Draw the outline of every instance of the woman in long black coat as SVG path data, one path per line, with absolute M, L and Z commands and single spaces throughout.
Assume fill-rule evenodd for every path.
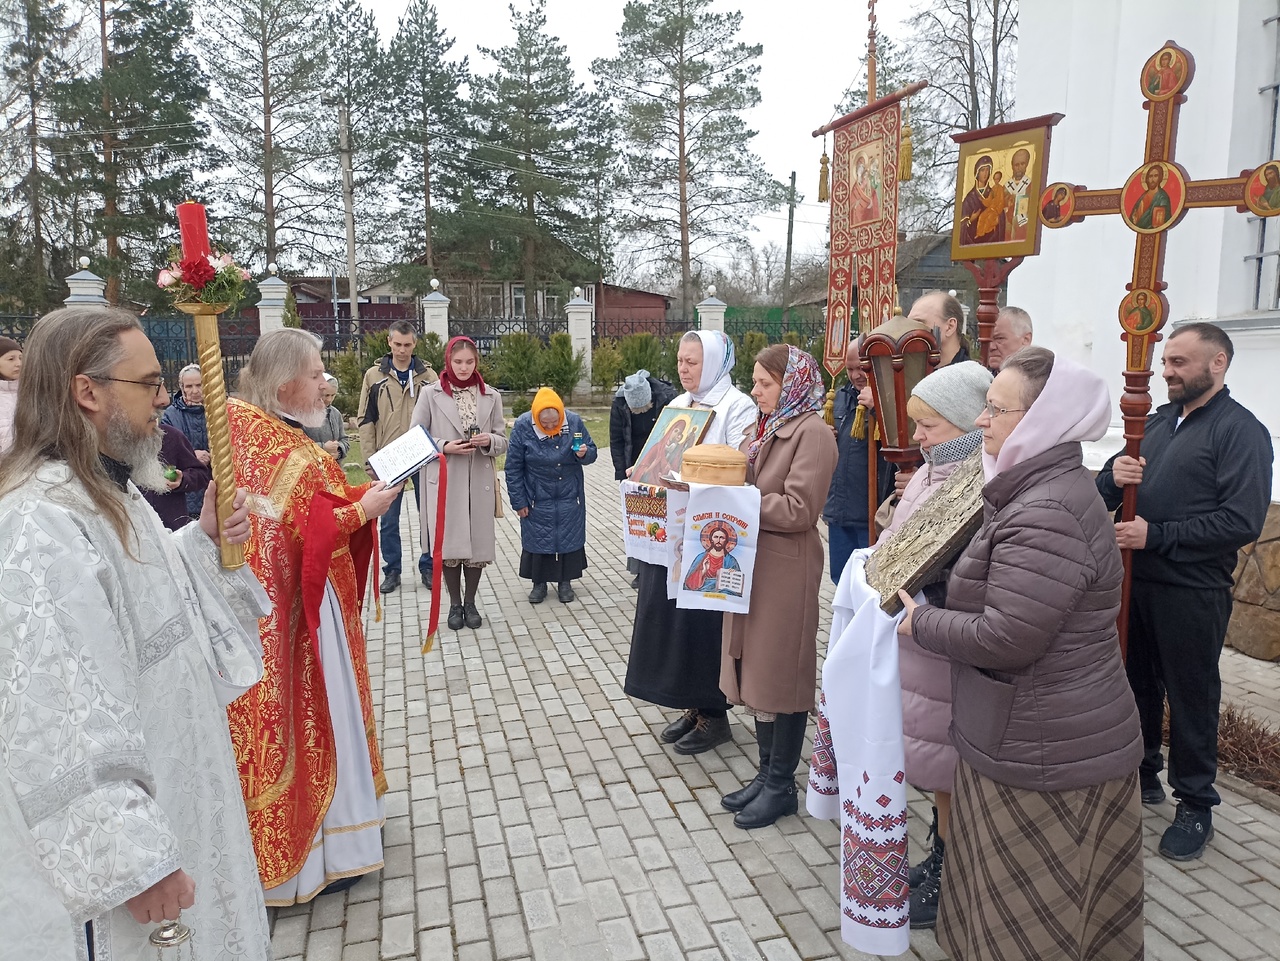
M 595 461 L 598 451 L 579 415 L 564 409 L 563 403 L 552 389 L 544 387 L 536 394 L 531 411 L 519 416 L 510 434 L 505 471 L 509 501 L 521 520 L 522 551 L 519 575 L 534 582 L 529 599 L 534 605 L 546 599 L 548 581 L 558 582 L 558 599 L 565 604 L 575 599 L 571 581 L 580 577 L 587 564 L 585 551 L 586 514 L 583 466 Z

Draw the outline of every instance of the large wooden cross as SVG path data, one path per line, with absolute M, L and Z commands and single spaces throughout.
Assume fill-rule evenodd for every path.
M 1188 51 L 1169 41 L 1144 63 L 1139 83 L 1148 117 L 1144 160 L 1119 188 L 1093 189 L 1061 182 L 1050 184 L 1041 194 L 1038 211 L 1045 227 L 1060 228 L 1096 215 L 1118 215 L 1136 235 L 1132 276 L 1118 310 L 1126 350 L 1125 389 L 1121 399 L 1126 455 L 1138 458 L 1151 402 L 1149 386 L 1153 351 L 1169 313 L 1163 270 L 1166 234 L 1193 207 L 1232 207 L 1264 217 L 1280 214 L 1280 163 L 1273 161 L 1228 178 L 1193 181 L 1174 159 L 1179 111 L 1194 75 L 1194 59 Z M 1119 625 L 1122 649 L 1127 635 L 1131 551 L 1124 551 L 1125 577 Z M 1125 486 L 1121 518 L 1127 521 L 1135 516 L 1137 488 Z

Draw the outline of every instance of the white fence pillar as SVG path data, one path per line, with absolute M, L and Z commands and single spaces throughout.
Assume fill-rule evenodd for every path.
M 703 301 L 696 305 L 696 313 L 699 324 L 699 329 L 724 331 L 726 303 L 716 298 L 716 287 L 712 285 L 707 288 L 707 298 Z
M 268 265 L 269 276 L 259 282 L 260 300 L 258 307 L 260 333 L 264 334 L 273 330 L 281 329 L 285 326 L 284 322 L 289 286 L 277 276 L 277 266 L 273 263 Z
M 590 389 L 592 369 L 592 350 L 594 314 L 594 305 L 583 297 L 582 287 L 574 287 L 573 297 L 565 306 L 569 332 L 572 342 L 572 348 L 575 354 L 580 350 L 584 352 L 585 363 L 578 389 Z
M 105 281 L 87 269 L 90 262 L 89 257 L 81 257 L 79 261 L 80 271 L 68 277 L 66 281 L 70 292 L 63 302 L 69 306 L 77 304 L 99 304 L 104 305 L 108 303 L 104 296 Z
M 447 343 L 449 339 L 449 311 L 450 299 L 439 291 L 440 284 L 439 280 L 433 278 L 431 282 L 432 292 L 422 298 L 423 322 L 423 334 L 435 333 L 440 338 L 442 345 Z

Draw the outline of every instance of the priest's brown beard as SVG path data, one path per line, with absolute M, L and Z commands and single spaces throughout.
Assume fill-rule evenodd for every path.
M 109 409 L 104 440 L 108 456 L 127 465 L 131 471 L 131 479 L 140 489 L 161 493 L 167 492 L 168 485 L 160 459 L 163 437 L 158 421 L 158 413 L 148 422 L 149 426 L 140 432 L 135 429 L 122 409 L 116 405 Z

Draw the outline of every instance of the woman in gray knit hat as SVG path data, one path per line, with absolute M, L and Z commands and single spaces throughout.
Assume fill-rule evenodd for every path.
M 938 909 L 953 778 L 957 756 L 948 734 L 951 718 L 951 661 L 922 649 L 908 636 L 899 636 L 899 667 L 902 692 L 905 769 L 908 783 L 934 795 L 933 847 L 926 860 L 910 869 L 910 922 L 912 928 L 934 928 Z M 910 479 L 880 540 L 887 538 L 970 456 L 978 456 L 982 445 L 982 431 L 973 425 L 983 410 L 992 375 L 979 363 L 966 361 L 938 369 L 919 382 L 908 399 L 907 414 L 916 424 L 915 440 L 919 443 L 926 462 Z M 945 573 L 926 592 L 945 592 Z

